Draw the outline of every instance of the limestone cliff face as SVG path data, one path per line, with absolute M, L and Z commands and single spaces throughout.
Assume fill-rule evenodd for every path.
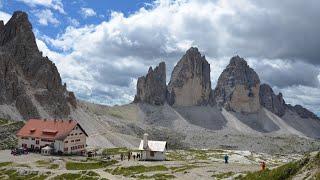
M 24 119 L 39 117 L 39 113 L 40 109 L 51 117 L 63 118 L 69 116 L 71 108 L 76 108 L 76 101 L 74 95 L 66 90 L 66 86 L 61 83 L 61 78 L 55 65 L 47 57 L 43 57 L 37 46 L 34 35 L 32 31 L 32 26 L 28 19 L 28 14 L 18 11 L 13 14 L 11 19 L 3 26 L 3 22 L 0 22 L 0 86 L 0 104 L 15 105 Z
M 278 93 L 280 94 L 276 95 L 270 86 L 266 84 L 262 84 L 260 87 L 260 104 L 272 112 L 280 117 L 281 117 L 285 114 L 286 106 L 285 102 L 283 98 L 282 93 Z
M 260 108 L 259 94 L 260 86 L 260 80 L 257 74 L 253 69 L 248 66 L 246 61 L 238 56 L 231 58 L 231 59 L 229 64 L 219 77 L 217 85 L 214 91 L 214 99 L 218 105 L 222 106 L 228 110 L 237 112 L 252 113 L 257 112 Z
M 137 93 L 135 97 L 134 102 L 143 102 L 155 105 L 163 105 L 166 101 L 166 95 L 167 91 L 166 82 L 166 67 L 164 62 L 162 62 L 153 70 L 151 66 L 146 76 L 143 76 L 138 78 L 137 87 Z
M 191 47 L 186 53 L 177 64 L 174 68 L 173 73 L 172 71 L 171 79 L 168 85 L 168 96 L 167 98 L 170 105 L 181 106 L 185 106 L 204 105 L 208 104 L 211 90 L 210 69 L 210 65 L 205 58 L 206 57 L 201 55 L 197 48 Z

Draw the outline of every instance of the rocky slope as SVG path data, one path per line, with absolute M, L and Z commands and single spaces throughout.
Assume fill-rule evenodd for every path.
M 0 25 L 0 105 L 5 106 L 13 111 L 17 110 L 17 113 L 7 115 L 12 119 L 20 115 L 21 119 L 26 119 L 38 117 L 67 118 L 70 114 L 72 108 L 76 108 L 76 102 L 74 94 L 66 90 L 66 85 L 62 83 L 61 78 L 56 67 L 47 57 L 43 57 L 37 46 L 34 35 L 32 31 L 32 26 L 28 19 L 28 14 L 18 11 L 13 14 L 11 19 L 4 25 Z M 0 112 L 5 116 L 6 111 Z

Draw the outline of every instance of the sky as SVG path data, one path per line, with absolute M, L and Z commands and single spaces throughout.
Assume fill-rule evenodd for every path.
M 136 82 L 138 77 L 146 74 L 150 65 L 155 66 L 161 61 L 166 61 L 168 81 L 174 66 L 189 47 L 193 46 L 198 47 L 211 65 L 211 72 L 212 88 L 214 88 L 219 76 L 228 63 L 232 56 L 238 55 L 246 59 L 248 63 L 259 75 L 262 82 L 270 84 L 276 93 L 282 92 L 286 102 L 294 105 L 300 104 L 320 115 L 320 22 L 320 1 L 316 0 L 303 1 L 299 0 L 270 0 L 266 1 L 246 0 L 112 0 L 103 1 L 99 0 L 0 0 L 0 18 L 6 22 L 14 11 L 19 10 L 27 12 L 35 33 L 39 49 L 55 63 L 61 75 L 63 82 L 66 82 L 69 90 L 74 91 L 78 98 L 92 102 L 110 105 L 130 103 L 133 99 L 136 91 Z

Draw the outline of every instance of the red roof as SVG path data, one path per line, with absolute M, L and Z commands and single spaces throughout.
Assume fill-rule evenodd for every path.
M 31 119 L 26 122 L 26 123 L 18 132 L 16 135 L 22 137 L 29 137 L 47 139 L 51 140 L 60 139 L 64 139 L 73 129 L 75 127 L 78 125 L 81 130 L 83 131 L 86 136 L 88 136 L 87 134 L 79 124 L 74 120 L 49 120 Z

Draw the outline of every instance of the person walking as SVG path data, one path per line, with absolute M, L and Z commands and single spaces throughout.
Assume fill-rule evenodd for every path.
M 122 152 L 120 155 L 121 161 L 123 161 L 124 156 Z
M 129 151 L 128 153 L 128 161 L 129 161 L 131 157 L 131 153 Z
M 228 164 L 229 156 L 227 154 L 224 156 L 225 164 Z
M 264 171 L 266 168 L 266 164 L 263 160 L 263 162 L 261 162 L 261 171 Z

